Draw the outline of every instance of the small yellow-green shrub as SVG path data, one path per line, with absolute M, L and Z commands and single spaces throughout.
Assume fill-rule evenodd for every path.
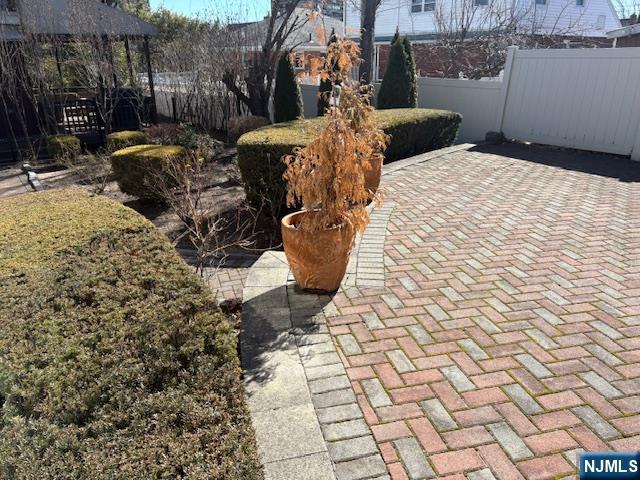
M 51 157 L 58 161 L 73 161 L 81 154 L 81 143 L 79 139 L 72 135 L 51 135 L 46 138 L 47 151 Z
M 122 192 L 145 199 L 157 199 L 158 193 L 153 187 L 162 177 L 162 181 L 170 185 L 171 179 L 165 176 L 168 162 L 185 159 L 187 155 L 187 151 L 184 147 L 178 146 L 152 145 L 145 144 L 128 147 L 111 153 L 111 161 L 115 177 Z
M 72 189 L 29 194 L 0 200 L 0 400 L 0 479 L 204 479 L 259 480 L 263 478 L 241 380 L 235 333 L 202 282 L 179 257 L 172 246 L 151 223 L 133 211 L 107 198 Z
M 114 132 L 108 135 L 107 136 L 107 147 L 109 151 L 114 151 L 131 146 L 145 144 L 149 144 L 147 137 L 144 132 L 138 131 L 121 131 L 119 132 Z
M 281 158 L 292 153 L 294 148 L 306 145 L 312 141 L 327 121 L 326 117 L 319 117 L 268 126 L 243 135 L 238 142 L 238 160 L 248 200 L 257 208 L 269 207 L 274 215 L 280 216 L 285 209 L 286 186 L 282 176 L 285 170 Z M 461 115 L 448 110 L 413 109 L 395 109 L 374 111 L 375 124 L 392 137 L 385 154 L 385 163 L 391 162 L 448 146 L 454 142 L 462 119 Z

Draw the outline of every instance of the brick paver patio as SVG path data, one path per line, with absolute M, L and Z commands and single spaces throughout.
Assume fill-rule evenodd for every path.
M 449 478 L 488 479 L 536 479 L 575 476 L 576 453 L 582 450 L 640 450 L 640 183 L 569 169 L 480 152 L 461 151 L 392 173 L 383 180 L 388 199 L 394 203 L 384 242 L 384 287 L 347 287 L 334 297 L 336 309 L 327 321 L 360 405 L 393 479 Z

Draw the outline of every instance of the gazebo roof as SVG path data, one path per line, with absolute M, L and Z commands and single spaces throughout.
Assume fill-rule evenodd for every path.
M 157 27 L 123 11 L 104 4 L 97 0 L 19 0 L 19 9 L 21 29 L 25 34 L 65 36 L 99 36 L 120 37 L 124 36 L 133 37 L 152 36 L 157 35 L 158 31 Z

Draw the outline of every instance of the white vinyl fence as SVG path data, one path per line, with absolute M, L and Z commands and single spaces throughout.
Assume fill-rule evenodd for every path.
M 640 48 L 595 49 L 521 50 L 511 47 L 509 52 L 502 81 L 429 78 L 419 78 L 419 107 L 451 110 L 463 114 L 463 120 L 457 142 L 471 142 L 483 140 L 488 131 L 502 132 L 509 138 L 551 145 L 625 155 L 640 161 Z M 306 117 L 316 116 L 317 86 L 301 85 Z
M 640 161 L 640 48 L 608 49 L 517 50 L 505 72 L 505 80 L 507 91 L 501 128 L 507 137 L 545 144 L 626 155 Z
M 502 92 L 502 81 L 482 81 L 436 78 L 418 78 L 418 89 L 419 107 L 424 108 L 445 109 L 461 113 L 464 117 L 457 141 L 461 143 L 483 140 L 488 131 L 494 130 L 499 108 Z M 303 101 L 305 118 L 311 118 L 317 115 L 317 101 L 318 87 L 314 85 L 301 84 L 300 88 Z
M 496 123 L 499 113 L 499 107 L 503 92 L 503 83 L 499 81 L 494 81 L 435 78 L 418 78 L 418 91 L 419 107 L 426 108 L 445 109 L 463 114 L 463 119 L 457 141 L 461 143 L 483 140 L 487 132 L 496 130 Z

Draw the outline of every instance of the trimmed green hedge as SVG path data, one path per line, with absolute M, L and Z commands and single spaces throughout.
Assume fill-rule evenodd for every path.
M 51 157 L 59 161 L 70 160 L 74 160 L 81 154 L 81 143 L 79 139 L 72 135 L 51 135 L 46 138 L 47 151 Z
M 162 174 L 166 160 L 173 158 L 184 158 L 187 154 L 186 148 L 179 146 L 149 145 L 144 144 L 130 147 L 111 153 L 111 161 L 114 174 L 120 189 L 124 193 L 146 199 L 157 199 L 157 192 L 150 188 L 149 183 L 154 181 L 153 176 Z
M 77 190 L 57 190 L 0 200 L 0 405 L 0 479 L 192 479 L 259 480 L 263 477 L 241 381 L 234 331 L 208 291 L 153 224 L 121 204 Z
M 283 179 L 284 166 L 280 159 L 285 155 L 291 154 L 294 148 L 305 145 L 312 141 L 326 122 L 326 117 L 272 125 L 243 135 L 238 142 L 238 160 L 248 200 L 256 208 L 268 207 L 277 218 L 286 210 L 285 199 L 286 184 Z M 385 163 L 406 158 L 429 151 L 449 146 L 455 141 L 462 118 L 460 114 L 442 110 L 420 109 L 392 109 L 375 111 L 376 124 L 392 137 L 385 156 Z
M 107 147 L 109 151 L 114 151 L 131 146 L 145 144 L 149 144 L 146 134 L 140 131 L 122 131 L 118 132 L 114 132 L 108 135 L 107 136 Z

